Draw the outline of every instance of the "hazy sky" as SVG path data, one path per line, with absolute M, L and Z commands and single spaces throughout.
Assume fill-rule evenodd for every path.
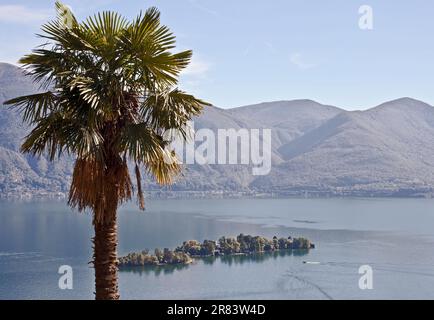
M 150 6 L 156 6 L 162 11 L 162 21 L 177 34 L 179 49 L 191 49 L 195 52 L 192 64 L 182 77 L 181 87 L 220 107 L 233 107 L 267 101 L 305 98 L 349 109 L 364 109 L 398 97 L 409 96 L 434 104 L 434 0 L 359 1 L 347 0 L 310 1 L 268 0 L 163 0 L 157 1 L 63 0 L 70 5 L 77 17 L 81 19 L 100 10 L 116 10 L 130 18 Z M 19 58 L 41 42 L 33 35 L 39 31 L 40 24 L 54 15 L 54 1 L 48 0 L 28 1 L 0 0 L 0 61 L 15 63 Z M 373 10 L 373 30 L 363 30 L 359 28 L 359 9 L 360 5 L 370 5 Z

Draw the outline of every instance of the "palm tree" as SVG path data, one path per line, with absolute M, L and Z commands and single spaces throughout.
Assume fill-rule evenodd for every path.
M 59 18 L 42 26 L 44 44 L 20 60 L 31 77 L 41 85 L 41 93 L 16 98 L 6 102 L 17 107 L 22 111 L 23 120 L 33 127 L 21 147 L 22 152 L 38 156 L 46 151 L 51 161 L 65 153 L 76 156 L 68 204 L 80 211 L 90 209 L 93 214 L 93 223 L 95 234 L 93 240 L 94 249 L 93 262 L 95 273 L 96 299 L 119 299 L 117 272 L 117 209 L 120 204 L 131 199 L 134 191 L 128 168 L 129 163 L 133 163 L 137 186 L 136 192 L 140 208 L 144 210 L 144 198 L 141 185 L 142 173 L 151 174 L 159 184 L 170 184 L 181 168 L 174 152 L 169 148 L 174 132 L 184 139 L 189 136 L 187 122 L 200 113 L 205 103 L 177 89 L 178 75 L 190 62 L 192 51 L 172 53 L 176 39 L 168 28 L 160 23 L 160 12 L 155 8 L 151 8 L 130 22 L 114 12 L 103 12 L 80 22 L 60 2 L 56 2 Z

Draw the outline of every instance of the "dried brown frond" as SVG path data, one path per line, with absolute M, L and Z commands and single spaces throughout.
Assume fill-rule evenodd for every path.
M 137 183 L 137 196 L 139 207 L 142 211 L 143 210 L 145 209 L 144 198 L 141 182 L 141 176 L 140 169 L 137 163 L 136 163 L 135 167 L 135 171 Z
M 74 169 L 68 202 L 71 207 L 77 208 L 80 212 L 87 209 L 93 210 L 94 214 L 94 223 L 98 224 L 110 221 L 115 217 L 117 207 L 122 203 L 131 199 L 132 191 L 132 185 L 126 161 L 118 159 L 115 165 L 108 168 L 103 164 L 105 163 L 89 158 L 77 159 Z

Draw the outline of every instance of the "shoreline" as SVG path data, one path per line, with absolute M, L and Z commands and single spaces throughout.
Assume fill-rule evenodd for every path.
M 434 194 L 428 193 L 422 193 L 406 194 L 398 192 L 366 192 L 361 193 L 355 192 L 342 193 L 330 192 L 288 192 L 290 193 L 280 192 L 261 193 L 253 192 L 235 192 L 223 191 L 211 192 L 189 191 L 148 191 L 145 195 L 145 199 L 154 200 L 203 200 L 226 199 L 317 199 L 434 199 Z M 64 192 L 52 192 L 34 193 L 30 192 L 24 193 L 0 194 L 0 201 L 10 201 L 25 202 L 29 201 L 68 200 L 68 193 Z

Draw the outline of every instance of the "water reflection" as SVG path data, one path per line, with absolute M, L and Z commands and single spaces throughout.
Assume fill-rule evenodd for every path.
M 261 263 L 270 259 L 276 259 L 284 257 L 293 256 L 302 256 L 308 254 L 309 250 L 308 249 L 304 250 L 286 250 L 270 252 L 250 254 L 248 255 L 230 255 L 219 257 L 207 257 L 202 259 L 205 264 L 210 264 L 210 265 L 214 264 L 218 260 L 222 261 L 221 262 L 230 266 L 233 265 L 241 265 L 247 263 Z
M 174 273 L 175 271 L 179 271 L 187 268 L 191 265 L 178 264 L 176 265 L 166 265 L 156 266 L 128 267 L 126 266 L 119 269 L 120 272 L 127 272 L 137 274 L 141 276 L 143 275 L 147 275 L 151 274 L 157 276 L 161 275 L 161 274 L 165 275 Z

